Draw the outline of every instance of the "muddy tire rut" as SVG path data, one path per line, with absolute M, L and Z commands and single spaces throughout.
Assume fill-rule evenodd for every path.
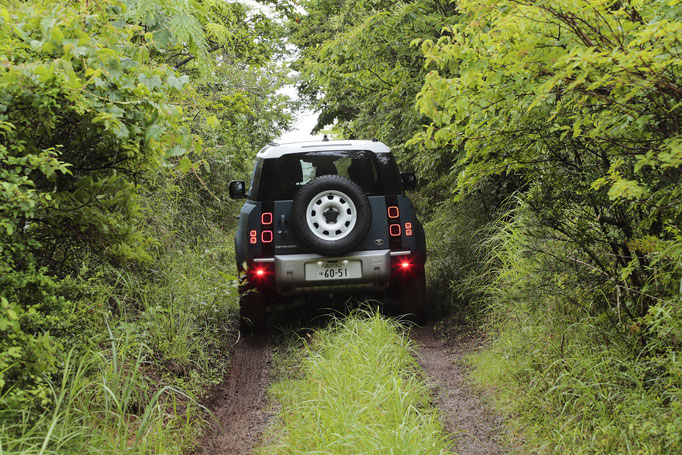
M 489 411 L 481 398 L 466 382 L 466 369 L 463 358 L 483 344 L 480 336 L 463 331 L 454 333 L 443 339 L 438 336 L 439 332 L 435 331 L 433 323 L 412 330 L 411 335 L 416 344 L 419 364 L 428 376 L 428 382 L 433 386 L 435 394 L 435 405 L 443 415 L 446 430 L 451 436 L 457 454 L 464 455 L 495 455 L 507 453 L 500 440 L 500 436 L 503 432 L 502 419 Z
M 417 347 L 418 360 L 434 390 L 434 403 L 443 416 L 446 431 L 450 434 L 457 454 L 464 455 L 497 455 L 507 453 L 499 438 L 504 430 L 501 418 L 490 412 L 478 394 L 467 384 L 464 357 L 482 345 L 482 337 L 463 331 L 459 333 L 456 329 L 446 338 L 440 337 L 433 324 L 412 329 L 411 336 Z M 243 455 L 251 453 L 261 441 L 269 422 L 267 390 L 272 378 L 271 345 L 266 335 L 242 339 L 235 345 L 229 370 L 224 381 L 214 389 L 211 399 L 203 403 L 214 415 L 192 455 Z
M 216 387 L 212 399 L 204 404 L 210 409 L 214 416 L 210 421 L 210 425 L 201 439 L 198 446 L 192 453 L 196 455 L 239 455 L 251 453 L 253 449 L 259 442 L 268 423 L 269 417 L 266 411 L 267 393 L 272 363 L 270 344 L 266 335 L 261 336 L 242 338 L 234 347 L 229 370 L 223 383 Z

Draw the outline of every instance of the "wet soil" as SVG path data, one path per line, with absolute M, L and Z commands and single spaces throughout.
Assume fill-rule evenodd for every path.
M 503 431 L 502 419 L 488 409 L 478 393 L 466 383 L 466 367 L 464 357 L 482 346 L 484 337 L 465 328 L 451 328 L 444 337 L 442 330 L 435 330 L 433 323 L 423 327 L 415 328 L 411 331 L 411 335 L 417 346 L 418 360 L 435 392 L 434 404 L 442 413 L 446 430 L 451 436 L 457 453 L 461 455 L 495 455 L 507 453 L 499 438 Z
M 434 390 L 434 404 L 443 415 L 446 432 L 450 433 L 456 453 L 460 455 L 495 455 L 507 453 L 499 438 L 503 431 L 502 419 L 489 411 L 478 393 L 467 384 L 464 356 L 482 347 L 483 337 L 465 328 L 448 328 L 444 337 L 442 328 L 436 330 L 433 323 L 412 329 L 411 335 L 416 344 L 419 362 Z M 230 368 L 223 383 L 215 387 L 210 399 L 203 403 L 214 414 L 193 455 L 245 455 L 251 453 L 261 440 L 269 422 L 268 403 L 266 393 L 272 378 L 271 345 L 266 334 L 261 336 L 242 338 L 234 347 Z
M 251 453 L 253 449 L 259 442 L 268 422 L 266 394 L 269 383 L 272 363 L 270 344 L 266 335 L 242 338 L 234 347 L 230 368 L 223 383 L 216 387 L 211 399 L 203 404 L 209 408 L 215 417 L 210 420 L 210 424 L 192 455 L 239 455 Z

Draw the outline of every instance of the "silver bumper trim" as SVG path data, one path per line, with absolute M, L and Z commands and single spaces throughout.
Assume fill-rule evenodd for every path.
M 390 279 L 391 267 L 391 253 L 390 249 L 378 250 L 357 251 L 338 257 L 331 257 L 314 254 L 303 254 L 275 255 L 274 259 L 275 265 L 275 272 L 277 288 L 281 290 L 292 291 L 298 288 L 302 291 L 306 289 L 365 284 L 376 284 L 385 282 Z M 305 281 L 305 264 L 322 260 L 329 261 L 346 259 L 360 260 L 362 264 L 362 277 L 355 279 L 331 279 L 322 283 L 318 281 Z

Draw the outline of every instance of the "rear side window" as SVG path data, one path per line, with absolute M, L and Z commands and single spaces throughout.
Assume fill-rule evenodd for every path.
M 264 160 L 257 158 L 254 167 L 249 188 L 250 188 L 248 195 L 249 199 L 254 200 L 258 200 L 257 196 L 259 192 L 259 183 L 261 179 L 263 164 Z
M 261 201 L 284 200 L 293 199 L 300 188 L 315 178 L 324 175 L 336 175 L 350 179 L 360 186 L 367 195 L 395 195 L 401 193 L 400 179 L 395 161 L 391 154 L 377 154 L 367 151 L 326 151 L 322 152 L 308 152 L 286 155 L 275 159 L 257 160 L 251 184 L 250 199 Z

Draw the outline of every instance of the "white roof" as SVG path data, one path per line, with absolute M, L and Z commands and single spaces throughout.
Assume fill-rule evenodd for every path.
M 275 143 L 270 144 L 260 150 L 257 155 L 258 158 L 278 158 L 287 154 L 307 152 L 326 151 L 342 151 L 357 150 L 370 151 L 376 153 L 386 153 L 390 152 L 390 148 L 381 142 L 365 140 L 331 140 L 327 141 L 318 141 L 296 142 L 279 144 Z

